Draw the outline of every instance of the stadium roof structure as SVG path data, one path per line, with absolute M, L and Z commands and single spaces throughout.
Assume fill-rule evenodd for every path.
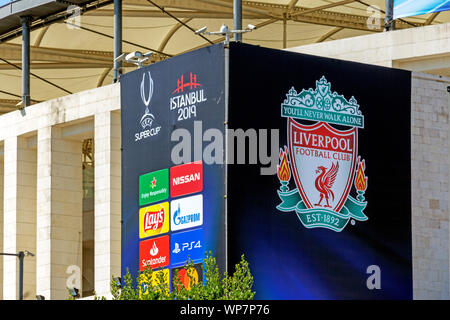
M 31 104 L 112 83 L 113 79 L 113 68 L 114 0 L 85 1 L 81 0 L 0 0 L 0 114 L 16 109 L 15 105 L 21 100 L 21 86 L 22 26 L 20 17 L 30 16 Z M 243 35 L 243 42 L 279 49 L 384 31 L 385 0 L 366 1 L 352 0 L 267 0 L 251 1 L 242 1 L 242 25 L 253 24 L 257 29 Z M 148 63 L 153 63 L 197 48 L 224 41 L 222 36 L 195 35 L 194 31 L 207 25 L 208 31 L 217 31 L 223 23 L 233 29 L 233 0 L 122 0 L 122 52 L 138 51 L 154 53 Z M 396 29 L 412 28 L 426 25 L 450 22 L 450 12 L 441 12 L 396 20 Z M 123 73 L 137 68 L 131 64 L 124 64 Z

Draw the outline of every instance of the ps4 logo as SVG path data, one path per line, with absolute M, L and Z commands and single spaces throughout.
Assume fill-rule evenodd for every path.
M 200 240 L 196 240 L 198 241 L 185 242 L 181 244 L 181 248 L 180 249 L 180 245 L 177 241 L 176 243 L 175 241 L 174 250 L 171 251 L 176 254 L 181 252 L 193 250 L 191 249 L 199 249 L 203 246 L 201 246 L 201 242 Z

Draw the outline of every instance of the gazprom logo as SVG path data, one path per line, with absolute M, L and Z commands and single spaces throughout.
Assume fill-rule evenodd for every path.
M 173 218 L 173 223 L 178 226 L 178 225 L 185 224 L 194 223 L 200 221 L 201 217 L 200 212 L 196 213 L 190 213 L 182 216 L 181 213 L 180 203 L 178 203 L 178 207 L 175 211 Z
M 170 209 L 171 211 L 171 229 L 172 231 L 184 229 L 202 225 L 203 221 L 203 198 L 201 194 L 196 196 L 187 197 L 171 201 Z

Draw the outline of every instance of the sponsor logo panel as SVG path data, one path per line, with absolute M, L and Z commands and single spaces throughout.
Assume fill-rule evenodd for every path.
M 168 169 L 164 169 L 152 172 L 139 176 L 139 204 L 140 206 L 156 202 L 162 201 L 167 199 L 169 195 L 169 173 Z
M 199 226 L 203 224 L 203 197 L 200 193 L 200 195 L 196 195 L 171 201 L 170 208 L 171 221 L 170 226 L 172 231 L 175 231 L 193 227 Z
M 203 263 L 198 263 L 187 269 L 183 266 L 172 269 L 171 276 L 171 284 L 180 286 L 183 285 L 186 290 L 191 290 L 192 286 L 198 283 L 203 283 Z M 178 279 L 174 278 L 178 275 Z
M 202 191 L 203 187 L 203 168 L 202 161 L 197 161 L 188 164 L 184 164 L 170 168 L 170 191 L 171 197 L 176 197 L 180 196 L 194 193 Z
M 204 256 L 203 228 L 177 233 L 172 234 L 170 252 L 172 265 L 183 264 L 188 260 L 188 257 L 194 261 L 202 260 Z
M 148 268 L 154 269 L 160 267 L 164 267 L 169 265 L 169 249 L 169 235 L 151 239 L 139 242 L 139 270 L 142 271 Z
M 151 236 L 167 233 L 169 230 L 170 213 L 169 212 L 169 205 L 168 201 L 163 203 L 154 205 L 142 208 L 139 211 L 139 219 L 140 223 L 139 234 L 140 238 L 145 238 Z
M 160 278 L 160 274 L 162 273 L 164 277 L 164 282 L 167 286 L 166 289 L 167 287 L 166 293 L 168 293 L 170 287 L 169 280 L 169 269 L 166 268 L 166 269 L 154 271 L 152 272 L 151 276 L 145 273 L 140 274 L 139 279 L 139 297 L 141 298 L 149 293 L 150 286 L 155 287 L 159 286 L 161 284 L 159 280 Z M 160 290 L 162 289 L 156 289 L 158 290 L 156 291 Z

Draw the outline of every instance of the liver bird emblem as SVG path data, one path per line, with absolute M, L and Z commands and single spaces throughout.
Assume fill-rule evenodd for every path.
M 316 189 L 320 192 L 320 201 L 314 206 L 321 206 L 321 202 L 325 197 L 326 203 L 325 207 L 332 208 L 329 204 L 329 200 L 330 196 L 334 202 L 334 194 L 331 189 L 336 179 L 337 173 L 339 169 L 339 164 L 337 161 L 335 165 L 333 162 L 331 167 L 327 172 L 327 168 L 323 166 L 319 166 L 316 171 L 317 174 L 319 174 L 315 181 L 315 185 Z

